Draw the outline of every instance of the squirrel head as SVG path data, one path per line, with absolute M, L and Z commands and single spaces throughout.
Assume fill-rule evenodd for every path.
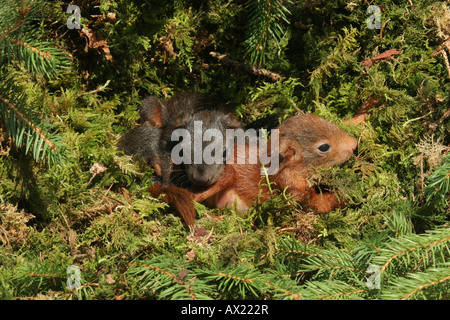
M 310 114 L 303 114 L 289 118 L 278 127 L 280 136 L 280 151 L 281 163 L 296 163 L 306 169 L 311 168 L 327 168 L 341 164 L 348 160 L 357 146 L 357 140 L 336 125 L 320 117 Z
M 183 149 L 190 153 L 188 163 L 184 162 L 184 167 L 190 181 L 194 186 L 203 187 L 207 187 L 213 185 L 221 176 L 225 168 L 227 158 L 230 153 L 231 146 L 226 139 L 226 129 L 234 129 L 242 127 L 240 122 L 235 119 L 233 115 L 217 111 L 204 110 L 195 113 L 191 115 L 182 117 L 177 120 L 178 128 L 186 129 L 188 133 L 185 137 L 189 137 L 190 141 L 183 141 L 183 143 L 187 143 L 191 145 Z

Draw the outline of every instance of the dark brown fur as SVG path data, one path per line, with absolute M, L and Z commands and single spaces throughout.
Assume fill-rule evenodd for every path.
M 207 187 L 215 183 L 223 171 L 225 165 L 207 164 L 174 165 L 171 159 L 171 150 L 176 143 L 170 140 L 174 130 L 184 128 L 190 132 L 193 138 L 193 121 L 203 121 L 203 132 L 211 128 L 219 130 L 224 134 L 226 129 L 240 127 L 240 123 L 230 114 L 226 113 L 223 106 L 214 99 L 204 94 L 196 92 L 182 92 L 176 94 L 165 102 L 153 96 L 146 97 L 142 102 L 139 108 L 140 120 L 140 126 L 126 133 L 120 140 L 118 144 L 119 149 L 130 155 L 137 154 L 146 160 L 146 162 L 154 168 L 157 175 L 162 177 L 163 186 L 178 186 L 187 187 L 191 185 Z

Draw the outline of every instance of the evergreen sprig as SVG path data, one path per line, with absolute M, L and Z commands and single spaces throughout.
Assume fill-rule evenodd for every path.
M 380 297 L 381 299 L 400 300 L 417 299 L 440 300 L 447 300 L 450 296 L 450 263 L 444 263 L 440 267 L 428 268 L 422 272 L 413 272 L 391 279 L 388 287 L 382 293 Z
M 354 285 L 344 281 L 338 280 L 326 280 L 324 281 L 309 281 L 305 284 L 305 288 L 303 291 L 304 299 L 313 300 L 326 300 L 349 299 L 353 300 L 358 299 L 364 299 L 364 294 L 368 292 L 368 289 L 363 287 L 355 287 Z
M 211 289 L 203 279 L 198 279 L 192 271 L 182 267 L 182 263 L 177 264 L 172 261 L 166 261 L 158 259 L 138 260 L 131 262 L 126 272 L 128 276 L 136 278 L 139 289 L 147 293 L 147 295 L 162 299 L 189 299 L 193 300 L 202 299 L 209 299 Z
M 423 234 L 408 233 L 401 236 L 388 238 L 383 234 L 384 241 L 377 241 L 376 250 L 372 250 L 372 246 L 362 245 L 351 253 L 308 246 L 290 238 L 285 239 L 280 242 L 280 252 L 276 257 L 284 266 L 290 268 L 291 276 L 297 273 L 309 279 L 297 290 L 303 299 L 359 299 L 368 297 L 384 299 L 443 299 L 448 296 L 448 290 L 450 283 L 450 228 L 439 228 Z M 369 266 L 374 266 L 375 276 L 379 277 L 380 287 L 368 287 Z
M 434 202 L 445 208 L 448 206 L 448 202 L 450 189 L 450 155 L 448 155 L 443 158 L 440 166 L 429 176 L 427 180 L 427 184 L 424 190 L 424 193 L 426 197 L 426 201 L 429 203 Z
M 263 64 L 265 60 L 265 50 L 270 39 L 273 39 L 277 45 L 282 38 L 285 32 L 282 25 L 282 22 L 289 24 L 287 17 L 290 13 L 283 2 L 279 0 L 248 0 L 246 6 L 248 13 L 248 23 L 247 38 L 244 43 L 245 50 L 250 56 L 250 60 L 252 64 Z M 283 1 L 286 3 L 291 3 L 291 1 Z
M 0 87 L 0 115 L 10 137 L 18 148 L 23 148 L 26 154 L 30 153 L 36 161 L 45 161 L 50 165 L 61 163 L 63 151 L 65 147 L 62 137 L 58 135 L 55 126 L 43 120 L 41 115 L 36 113 L 26 104 L 24 95 L 20 93 L 8 86 L 8 82 L 4 82 Z M 11 97 L 9 100 L 7 97 Z
M 418 234 L 412 233 L 406 236 L 397 238 L 393 238 L 380 248 L 379 255 L 373 259 L 372 263 L 380 266 L 380 274 L 387 279 L 392 275 L 400 274 L 404 272 L 425 269 L 429 267 L 433 267 L 448 261 L 450 254 L 450 229 L 446 228 L 440 228 L 423 234 Z
M 66 279 L 67 279 L 66 268 L 59 262 L 44 260 L 46 261 L 31 263 L 26 263 L 19 266 L 14 277 L 13 283 L 17 290 L 23 294 L 33 294 L 43 289 L 49 290 L 51 288 L 56 289 L 56 288 L 60 289 L 64 288 Z
M 25 154 L 30 152 L 36 161 L 47 161 L 50 166 L 60 162 L 64 150 L 62 139 L 57 132 L 57 128 L 47 121 L 43 120 L 44 116 L 40 114 L 26 103 L 26 96 L 14 83 L 14 79 L 8 75 L 8 69 L 5 65 L 19 66 L 23 65 L 33 77 L 54 78 L 60 70 L 69 68 L 69 60 L 67 54 L 61 49 L 57 47 L 55 42 L 45 40 L 46 34 L 37 24 L 43 20 L 45 12 L 48 7 L 49 3 L 45 1 L 11 1 L 3 2 L 0 7 L 0 61 L 3 65 L 0 71 L 2 82 L 0 89 L 0 115 L 9 135 L 18 148 L 24 147 Z
M 246 265 L 234 266 L 222 267 L 218 269 L 213 268 L 209 271 L 205 273 L 205 280 L 208 282 L 217 282 L 217 289 L 224 294 L 233 294 L 233 292 L 237 292 L 238 296 L 242 299 L 249 298 L 249 295 L 255 298 L 261 295 L 264 283 L 261 280 L 261 274 L 258 269 L 254 269 L 250 266 Z
M 45 33 L 36 23 L 42 20 L 46 10 L 49 6 L 48 2 L 40 0 L 34 1 L 8 1 L 0 5 L 0 14 L 2 18 L 0 22 L 0 61 L 5 61 L 9 64 L 14 63 L 24 64 L 28 71 L 34 75 L 44 76 L 48 78 L 54 77 L 60 69 L 64 69 L 70 66 L 67 54 L 61 49 L 56 46 L 54 42 L 45 40 Z

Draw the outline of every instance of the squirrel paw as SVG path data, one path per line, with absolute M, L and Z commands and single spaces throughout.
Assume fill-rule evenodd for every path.
M 337 197 L 334 193 L 320 193 L 322 194 L 317 194 L 312 198 L 310 200 L 308 204 L 309 206 L 319 213 L 328 213 L 338 208 L 342 208 L 346 206 L 347 203 L 342 199 Z

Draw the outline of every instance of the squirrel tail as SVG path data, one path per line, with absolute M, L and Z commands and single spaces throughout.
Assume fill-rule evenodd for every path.
M 196 213 L 195 209 L 193 205 L 193 194 L 189 191 L 185 189 L 177 187 L 164 187 L 160 184 L 156 184 L 148 189 L 153 197 L 157 197 L 164 193 L 163 201 L 175 207 L 175 209 L 179 212 L 186 223 L 190 227 L 194 226 L 195 219 Z

